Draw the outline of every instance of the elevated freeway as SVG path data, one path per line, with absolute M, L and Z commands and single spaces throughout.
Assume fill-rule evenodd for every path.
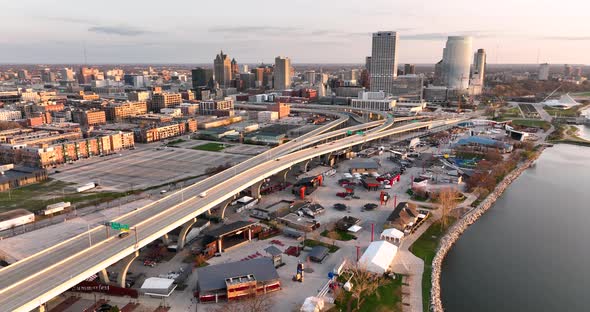
M 107 237 L 106 227 L 97 227 L 54 246 L 48 249 L 0 270 L 0 306 L 3 311 L 29 311 L 70 288 L 90 276 L 126 257 L 134 254 L 142 247 L 170 232 L 231 198 L 237 193 L 264 179 L 306 160 L 385 137 L 396 136 L 401 140 L 414 135 L 445 129 L 464 119 L 447 120 L 410 123 L 395 128 L 346 137 L 333 142 L 306 148 L 297 147 L 297 151 L 292 150 L 298 143 L 293 141 L 284 145 L 282 149 L 277 148 L 248 160 L 220 173 L 174 193 L 153 203 L 120 217 L 113 221 L 129 224 L 137 231 L 126 238 L 120 239 L 113 235 Z M 311 139 L 313 136 L 301 140 Z

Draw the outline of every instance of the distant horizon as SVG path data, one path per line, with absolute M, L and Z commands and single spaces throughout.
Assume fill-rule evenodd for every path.
M 124 62 L 84 63 L 65 63 L 61 62 L 57 63 L 49 63 L 45 62 L 37 63 L 33 62 L 29 63 L 24 62 L 18 63 L 4 62 L 0 62 L 0 66 L 15 65 L 15 66 L 22 65 L 53 65 L 84 66 L 92 67 L 93 66 L 116 65 L 165 65 L 208 66 L 212 67 L 213 63 L 177 63 L 155 62 L 130 63 Z M 292 62 L 291 65 L 331 65 L 364 66 L 364 63 L 323 63 L 319 62 L 315 63 L 302 63 Z M 485 64 L 488 66 L 537 66 L 545 63 L 488 63 Z M 547 63 L 551 66 L 561 66 L 568 65 L 575 66 L 590 67 L 590 64 L 562 63 Z M 437 63 L 422 63 L 400 62 L 397 67 L 402 67 L 406 64 L 410 64 L 418 66 L 433 66 Z M 274 64 L 274 62 L 266 62 L 250 63 L 252 62 L 240 63 L 238 60 L 238 64 L 243 65 L 259 65 L 262 63 L 270 65 Z

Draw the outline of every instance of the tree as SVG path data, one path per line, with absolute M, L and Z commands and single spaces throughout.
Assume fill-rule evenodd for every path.
M 351 295 L 351 300 L 356 298 L 356 309 L 359 309 L 365 299 L 374 293 L 379 294 L 375 292 L 380 285 L 381 285 L 383 281 L 383 277 L 374 273 L 367 271 L 366 268 L 358 264 L 353 265 L 349 265 L 346 271 L 352 274 L 350 282 L 352 283 Z M 350 302 L 349 304 L 349 312 L 350 310 Z
M 452 210 L 456 208 L 458 204 L 457 200 L 459 192 L 455 188 L 451 187 L 448 187 L 441 189 L 437 196 L 440 207 L 442 214 L 442 230 L 445 230 L 447 226 L 447 219 L 448 215 Z
M 251 290 L 252 293 L 245 298 L 237 301 L 233 301 L 216 308 L 208 309 L 209 312 L 269 312 L 273 311 L 274 302 L 269 296 L 264 294 L 256 295 L 256 288 Z

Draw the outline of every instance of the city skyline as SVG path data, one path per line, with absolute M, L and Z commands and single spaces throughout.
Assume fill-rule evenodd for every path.
M 463 0 L 435 3 L 402 1 L 394 4 L 388 1 L 372 1 L 370 5 L 361 6 L 351 1 L 328 1 L 317 3 L 306 0 L 284 5 L 289 7 L 288 14 L 261 14 L 260 7 L 277 7 L 274 1 L 261 1 L 258 6 L 234 1 L 230 2 L 221 10 L 215 10 L 212 4 L 180 1 L 173 7 L 157 9 L 159 4 L 146 1 L 141 8 L 132 3 L 121 3 L 112 1 L 81 7 L 67 1 L 56 3 L 30 0 L 5 4 L 0 15 L 0 26 L 12 30 L 1 37 L 0 63 L 208 63 L 221 48 L 241 63 L 271 63 L 277 55 L 287 55 L 296 63 L 362 63 L 371 50 L 371 33 L 379 31 L 397 31 L 400 37 L 399 63 L 434 64 L 442 58 L 442 50 L 448 36 L 467 35 L 474 37 L 474 46 L 486 49 L 489 56 L 488 63 L 513 64 L 554 63 L 588 64 L 590 60 L 584 51 L 590 48 L 589 26 L 584 23 L 583 13 L 590 9 L 590 3 L 580 3 L 569 0 L 558 2 L 524 0 L 489 3 L 478 3 L 477 12 L 473 8 L 473 3 Z M 562 10 L 569 5 L 577 10 Z

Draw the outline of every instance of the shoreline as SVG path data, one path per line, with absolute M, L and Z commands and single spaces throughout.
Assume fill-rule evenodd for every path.
M 441 298 L 440 277 L 442 264 L 447 254 L 466 229 L 472 224 L 476 222 L 482 215 L 486 213 L 510 185 L 515 180 L 527 169 L 535 162 L 545 149 L 543 146 L 540 151 L 536 153 L 535 157 L 524 162 L 506 176 L 496 187 L 493 192 L 488 195 L 478 206 L 470 211 L 453 225 L 449 229 L 445 235 L 441 239 L 435 255 L 432 261 L 431 298 L 430 299 L 430 310 L 437 312 L 444 312 Z

